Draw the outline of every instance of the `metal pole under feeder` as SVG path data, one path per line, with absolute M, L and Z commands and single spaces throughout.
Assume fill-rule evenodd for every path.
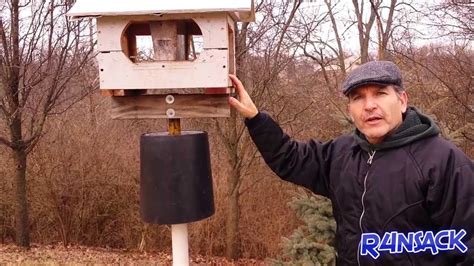
M 171 225 L 172 237 L 172 252 L 173 264 L 174 266 L 189 265 L 189 260 L 188 237 L 188 227 L 186 223 L 184 224 L 177 224 Z

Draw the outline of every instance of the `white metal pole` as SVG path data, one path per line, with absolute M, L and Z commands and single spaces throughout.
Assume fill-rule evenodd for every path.
M 171 226 L 172 232 L 172 248 L 173 266 L 185 266 L 189 265 L 189 261 L 188 240 L 188 235 L 187 224 L 176 224 Z

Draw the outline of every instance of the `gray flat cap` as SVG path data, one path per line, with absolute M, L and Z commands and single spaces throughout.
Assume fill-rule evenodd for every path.
M 402 77 L 401 72 L 397 65 L 392 62 L 388 61 L 373 61 L 362 64 L 358 67 L 349 73 L 344 82 L 342 86 L 342 90 L 343 94 L 347 96 L 349 92 L 358 87 L 365 85 L 372 84 L 385 86 L 388 85 L 396 85 L 403 89 L 402 81 Z

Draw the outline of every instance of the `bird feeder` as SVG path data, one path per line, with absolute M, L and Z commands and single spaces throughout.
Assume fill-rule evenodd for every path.
M 100 72 L 100 88 L 102 95 L 112 96 L 111 118 L 174 118 L 225 117 L 230 116 L 230 109 L 226 101 L 231 92 L 231 82 L 228 75 L 235 74 L 235 21 L 252 21 L 254 17 L 253 0 L 186 0 L 164 1 L 138 0 L 131 1 L 119 0 L 78 0 L 68 13 L 72 18 L 95 17 L 97 21 L 98 61 Z
M 229 74 L 235 74 L 235 26 L 237 21 L 252 21 L 254 17 L 253 0 L 182 0 L 168 1 L 136 0 L 132 1 L 118 0 L 78 0 L 68 13 L 72 18 L 93 17 L 97 20 L 98 59 L 101 93 L 112 98 L 111 118 L 128 119 L 155 118 L 167 118 L 169 122 L 169 132 L 142 134 L 140 141 L 140 208 L 142 220 L 149 223 L 172 224 L 173 265 L 185 265 L 189 264 L 188 255 L 187 223 L 204 219 L 214 214 L 214 207 L 208 136 L 205 131 L 181 131 L 179 122 L 181 118 L 223 117 L 231 116 L 227 101 L 232 89 Z

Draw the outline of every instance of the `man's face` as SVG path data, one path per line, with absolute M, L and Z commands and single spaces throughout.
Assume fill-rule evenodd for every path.
M 378 85 L 366 85 L 357 88 L 350 92 L 348 108 L 352 119 L 359 131 L 363 133 L 371 144 L 378 144 L 382 142 L 384 138 L 391 134 L 402 122 L 402 115 L 407 109 L 407 94 L 403 91 L 398 94 L 392 86 L 382 87 Z

